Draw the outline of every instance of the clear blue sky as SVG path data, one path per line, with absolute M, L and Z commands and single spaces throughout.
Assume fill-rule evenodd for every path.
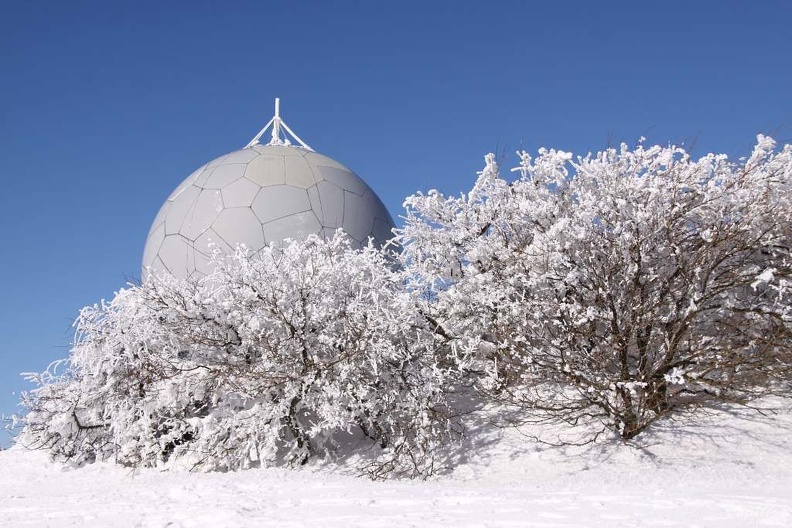
M 405 195 L 434 187 L 453 194 L 469 189 L 488 151 L 503 153 L 505 166 L 516 165 L 515 149 L 547 146 L 581 153 L 644 136 L 652 143 L 695 143 L 694 154 L 717 150 L 738 157 L 749 152 L 757 132 L 769 133 L 785 143 L 792 139 L 792 1 L 605 2 L 453 1 L 151 2 L 29 2 L 0 0 L 0 407 L 0 413 L 14 413 L 19 391 L 28 388 L 18 372 L 43 370 L 51 360 L 68 356 L 72 323 L 80 307 L 109 297 L 138 273 L 143 246 L 151 220 L 170 191 L 193 170 L 210 159 L 244 146 L 271 117 L 274 96 L 282 97 L 282 117 L 311 147 L 344 163 L 369 182 L 397 218 Z

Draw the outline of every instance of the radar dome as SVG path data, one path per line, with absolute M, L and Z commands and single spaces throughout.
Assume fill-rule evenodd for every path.
M 280 120 L 277 99 L 275 116 L 246 147 L 215 159 L 193 172 L 169 196 L 154 220 L 147 238 L 143 258 L 143 276 L 169 274 L 179 278 L 208 275 L 214 270 L 209 260 L 214 246 L 229 254 L 240 244 L 256 252 L 269 243 L 277 243 L 287 239 L 300 240 L 313 233 L 330 238 L 340 227 L 359 248 L 371 239 L 380 247 L 392 237 L 393 220 L 378 196 L 360 177 L 339 162 L 313 151 Z M 259 143 L 259 138 L 272 125 L 272 140 L 266 145 Z M 287 138 L 281 138 L 282 127 L 299 143 L 295 145 Z

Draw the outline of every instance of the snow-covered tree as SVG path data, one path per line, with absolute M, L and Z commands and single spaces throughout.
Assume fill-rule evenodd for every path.
M 265 248 L 256 256 L 239 249 L 233 258 L 218 259 L 216 272 L 206 279 L 181 281 L 165 277 L 120 290 L 112 301 L 83 309 L 76 324 L 76 341 L 64 371 L 33 376 L 40 386 L 24 398 L 29 410 L 22 442 L 49 449 L 54 456 L 82 462 L 108 458 L 133 467 L 179 463 L 202 469 L 233 469 L 278 463 L 301 464 L 318 455 L 326 459 L 349 454 L 352 444 L 364 451 L 360 464 L 373 476 L 398 475 L 421 476 L 433 471 L 433 451 L 450 434 L 442 388 L 443 374 L 436 364 L 434 334 L 415 309 L 414 295 L 404 289 L 401 273 L 383 253 L 370 247 L 354 251 L 341 233 L 326 241 L 314 236 L 303 242 Z
M 668 414 L 726 401 L 744 403 L 771 390 L 788 390 L 792 368 L 792 145 L 779 150 L 771 139 L 761 135 L 751 156 L 737 164 L 717 154 L 695 160 L 677 147 L 622 147 L 575 159 L 569 153 L 542 149 L 535 159 L 523 152 L 514 182 L 501 177 L 492 154 L 470 193 L 450 198 L 435 191 L 406 198 L 407 220 L 397 239 L 403 248 L 401 266 L 373 247 L 353 251 L 343 235 L 269 247 L 252 256 L 241 247 L 231 259 L 218 254 L 216 273 L 204 279 L 183 281 L 157 277 L 119 291 L 112 301 L 83 309 L 76 324 L 76 340 L 69 359 L 31 377 L 39 386 L 23 399 L 28 408 L 20 441 L 78 463 L 109 458 L 130 466 L 188 465 L 200 469 L 233 469 L 356 455 L 358 466 L 373 477 L 431 475 L 439 449 L 453 434 L 449 398 L 473 385 L 483 397 L 518 408 L 521 421 L 591 422 L 629 439 Z
M 593 420 L 628 440 L 668 413 L 721 401 L 745 402 L 790 380 L 792 342 L 792 145 L 778 151 L 772 139 L 760 135 L 752 156 L 736 164 L 719 154 L 694 160 L 681 148 L 646 147 L 611 149 L 574 160 L 570 153 L 541 149 L 536 160 L 523 151 L 516 181 L 502 179 L 492 154 L 470 193 L 455 198 L 433 191 L 408 197 L 406 224 L 400 236 L 412 286 L 424 294 L 423 314 L 453 349 L 461 367 L 473 374 L 483 395 L 524 408 L 523 419 L 574 422 Z

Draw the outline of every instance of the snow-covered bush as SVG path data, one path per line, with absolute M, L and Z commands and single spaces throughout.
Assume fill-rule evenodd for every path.
M 454 350 L 463 367 L 475 377 L 479 389 L 489 397 L 524 409 L 524 420 L 594 421 L 628 439 L 669 413 L 719 401 L 744 402 L 789 380 L 792 361 L 792 145 L 778 151 L 772 139 L 760 135 L 751 157 L 736 165 L 721 155 L 708 155 L 696 161 L 680 148 L 646 147 L 611 149 L 573 161 L 571 154 L 542 148 L 536 160 L 522 151 L 518 180 L 510 182 L 501 178 L 492 154 L 471 192 L 456 198 L 433 191 L 407 198 L 408 215 L 400 237 L 412 286 L 424 293 L 423 314 Z
M 364 452 L 360 463 L 373 476 L 399 475 L 422 476 L 433 470 L 433 452 L 450 431 L 442 390 L 443 374 L 436 364 L 434 334 L 415 309 L 414 296 L 404 288 L 401 274 L 382 252 L 371 248 L 352 250 L 341 233 L 327 242 L 315 236 L 280 248 L 270 247 L 253 257 L 240 248 L 232 259 L 219 259 L 216 274 L 202 280 L 151 279 L 118 292 L 112 301 L 83 309 L 76 324 L 76 341 L 63 373 L 48 372 L 34 377 L 40 386 L 24 398 L 29 410 L 22 442 L 49 449 L 54 456 L 82 462 L 108 458 L 133 467 L 178 463 L 201 469 L 234 469 L 279 463 L 302 464 L 315 455 L 330 459 L 348 454 L 354 432 L 360 437 L 356 447 Z
M 329 241 L 316 237 L 249 255 L 241 248 L 231 259 L 218 256 L 216 273 L 202 280 L 153 279 L 120 291 L 111 302 L 83 309 L 76 324 L 77 336 L 69 359 L 32 378 L 39 386 L 23 399 L 28 408 L 21 442 L 78 463 L 109 458 L 130 466 L 182 465 L 221 470 L 354 456 L 359 467 L 373 477 L 431 475 L 439 450 L 453 433 L 449 398 L 464 402 L 471 384 L 483 398 L 516 407 L 520 421 L 592 422 L 629 440 L 662 416 L 720 402 L 747 402 L 768 391 L 788 391 L 792 366 L 792 145 L 779 150 L 771 139 L 760 135 L 751 157 L 736 164 L 717 154 L 694 160 L 680 147 L 616 148 L 574 160 L 569 153 L 541 149 L 536 160 L 522 151 L 518 179 L 502 179 L 492 154 L 470 193 L 450 198 L 435 191 L 406 198 L 407 220 L 397 239 L 404 249 L 400 267 L 375 248 L 351 249 L 341 233 Z

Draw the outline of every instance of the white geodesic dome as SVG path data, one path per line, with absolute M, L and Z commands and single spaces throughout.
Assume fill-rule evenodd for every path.
M 297 138 L 302 146 L 294 146 L 280 139 L 278 128 L 282 123 L 276 121 L 272 141 L 267 146 L 257 143 L 261 133 L 246 147 L 211 161 L 194 172 L 177 187 L 162 206 L 151 227 L 146 241 L 142 264 L 144 277 L 166 273 L 182 278 L 207 275 L 213 271 L 210 259 L 213 246 L 231 254 L 239 243 L 257 252 L 268 243 L 277 243 L 287 239 L 302 239 L 313 233 L 329 237 L 341 227 L 358 247 L 367 243 L 370 237 L 380 246 L 392 237 L 393 220 L 378 196 L 362 179 L 343 165 L 326 156 L 315 152 Z

